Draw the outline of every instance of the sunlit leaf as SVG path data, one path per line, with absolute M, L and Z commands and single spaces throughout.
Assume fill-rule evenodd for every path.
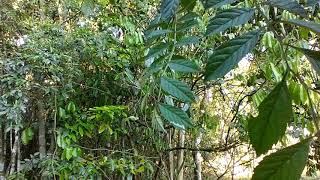
M 159 108 L 162 116 L 167 120 L 174 126 L 179 129 L 184 129 L 192 127 L 192 123 L 190 119 L 186 113 L 180 109 L 176 107 L 170 105 L 164 104 L 160 103 L 162 104 L 159 104 Z
M 251 180 L 299 180 L 307 162 L 309 149 L 310 145 L 310 139 L 306 139 L 294 145 L 288 147 L 284 149 L 280 150 L 265 157 L 254 170 L 254 173 Z
M 206 0 L 204 5 L 206 9 L 207 8 L 214 8 L 224 6 L 222 5 L 230 4 L 236 1 L 237 0 Z
M 259 39 L 261 32 L 260 28 L 259 30 L 254 30 L 241 36 L 235 38 L 215 49 L 209 59 L 206 66 L 205 75 L 206 80 L 215 80 L 215 79 L 223 77 L 225 75 L 235 67 L 241 59 L 253 49 L 256 45 Z
M 297 14 L 303 17 L 307 17 L 307 14 L 303 7 L 295 0 L 270 0 L 266 2 L 272 6 L 280 8 L 286 10 L 295 14 Z
M 150 49 L 146 57 L 146 59 L 148 59 L 154 57 L 163 53 L 169 48 L 169 44 L 167 43 L 159 43 L 159 44 L 151 48 Z
M 161 80 L 161 87 L 164 91 L 173 96 L 185 102 L 191 102 L 195 101 L 195 97 L 193 93 L 188 85 L 178 80 L 162 77 Z
M 302 52 L 307 58 L 316 72 L 317 72 L 318 75 L 320 75 L 320 51 L 316 51 L 308 49 L 301 48 L 295 47 L 294 48 Z
M 178 20 L 179 23 L 187 21 L 194 20 L 198 18 L 200 18 L 200 17 L 197 13 L 193 12 L 189 12 L 180 18 Z
M 163 29 L 165 30 L 156 30 L 152 31 L 147 34 L 146 33 L 146 38 L 149 39 L 165 35 L 173 31 L 171 30 Z
M 34 133 L 32 129 L 32 127 L 31 129 L 30 127 L 22 131 L 21 139 L 23 144 L 25 145 L 29 143 L 30 140 L 32 140 Z
M 191 73 L 196 72 L 200 69 L 199 68 L 196 63 L 195 63 L 192 61 L 185 59 L 182 57 L 180 58 L 178 57 L 170 61 L 169 66 L 172 70 L 179 72 Z
M 249 133 L 250 141 L 258 156 L 265 153 L 272 148 L 272 145 L 277 143 L 280 138 L 284 135 L 287 125 L 292 119 L 293 115 L 292 108 L 292 103 L 288 88 L 285 80 L 282 80 L 263 101 L 259 106 L 258 111 L 259 109 L 259 115 L 256 117 L 249 120 L 249 124 L 248 129 Z
M 223 11 L 219 13 L 211 19 L 207 28 L 206 35 L 211 35 L 216 34 L 220 32 L 222 32 L 231 27 L 238 26 L 246 23 L 253 17 L 254 13 L 254 9 L 244 8 L 236 8 L 232 9 L 228 9 Z
M 161 19 L 165 20 L 166 21 L 171 19 L 175 14 L 178 8 L 179 4 L 179 1 L 181 0 L 162 0 L 161 3 L 160 11 L 161 15 Z
M 190 36 L 192 37 L 185 37 L 178 41 L 175 45 L 176 47 L 180 47 L 193 44 L 198 44 L 199 42 L 199 38 L 194 36 Z
M 181 23 L 178 23 L 176 28 L 177 32 L 180 32 L 184 31 L 189 30 L 193 27 L 197 25 L 198 25 L 198 21 L 196 19 L 192 19 L 192 20 L 185 21 Z
M 318 23 L 313 22 L 309 21 L 305 21 L 296 19 L 291 19 L 287 21 L 285 21 L 285 22 L 299 26 L 306 28 L 316 33 L 320 34 L 320 24 Z

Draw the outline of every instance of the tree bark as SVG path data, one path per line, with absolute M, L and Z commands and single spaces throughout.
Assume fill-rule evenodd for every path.
M 38 133 L 39 148 L 40 158 L 44 158 L 46 155 L 46 142 L 45 135 L 46 131 L 45 130 L 46 116 L 43 103 L 39 101 L 38 104 L 38 113 L 39 135 Z
M 178 163 L 177 168 L 178 166 L 178 175 L 177 180 L 183 180 L 184 178 L 184 151 L 182 148 L 178 153 Z M 179 145 L 180 147 L 184 147 L 185 141 L 185 132 L 184 130 L 180 130 L 179 133 Z
M 21 169 L 21 147 L 20 140 L 18 140 L 17 143 L 17 158 L 16 162 L 17 160 L 16 166 L 16 170 L 18 173 Z
M 5 140 L 4 127 L 4 123 L 3 123 L 0 128 L 0 180 L 4 179 L 5 173 L 5 167 L 4 169 L 5 165 Z
M 201 168 L 202 159 L 200 151 L 195 151 L 194 154 L 195 169 L 194 170 L 194 179 L 197 180 L 202 180 L 202 166 Z M 201 131 L 196 139 L 195 144 L 196 149 L 197 147 L 198 149 L 200 144 L 202 139 L 202 135 Z
M 57 13 L 58 19 L 60 23 L 65 22 L 65 18 L 66 16 L 64 8 L 64 1 L 58 0 L 56 2 L 56 6 L 57 4 L 58 9 Z
M 18 129 L 16 128 L 14 132 L 14 140 L 13 145 L 11 151 L 11 157 L 9 167 L 7 171 L 7 176 L 13 174 L 15 172 L 16 168 L 16 161 L 17 157 L 18 145 L 19 138 Z
M 45 18 L 45 5 L 44 7 L 45 2 L 42 2 L 45 0 L 39 0 L 39 11 L 41 20 L 44 20 Z
M 170 151 L 169 154 L 169 170 L 170 180 L 174 180 L 174 155 L 172 151 Z M 174 130 L 170 129 L 168 134 L 168 138 L 169 148 L 172 148 L 173 147 L 172 142 L 172 135 Z

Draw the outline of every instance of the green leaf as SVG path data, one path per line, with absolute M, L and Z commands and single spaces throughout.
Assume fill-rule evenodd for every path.
M 184 31 L 189 30 L 193 27 L 197 25 L 198 25 L 198 20 L 194 19 L 180 23 L 178 23 L 176 28 L 177 32 L 181 32 Z
M 179 23 L 187 21 L 194 20 L 198 18 L 200 18 L 200 17 L 197 13 L 193 12 L 189 12 L 180 18 L 178 20 Z
M 278 67 L 276 67 L 276 64 L 275 66 L 272 62 L 270 63 L 272 72 L 274 77 L 276 81 L 276 82 L 280 82 L 282 79 L 282 74 L 280 72 Z
M 179 72 L 192 73 L 196 72 L 200 69 L 199 68 L 196 63 L 192 62 L 194 61 L 187 60 L 182 57 L 181 58 L 177 58 L 172 60 L 171 62 L 170 60 L 169 67 L 173 70 Z
M 299 86 L 299 93 L 300 99 L 302 104 L 305 105 L 308 103 L 308 93 L 305 89 L 301 83 Z
M 179 4 L 179 0 L 162 0 L 161 5 L 160 11 L 161 15 L 161 19 L 165 21 L 167 21 L 171 19 L 175 14 L 178 8 Z
M 163 122 L 160 116 L 157 111 L 158 110 L 153 110 L 152 117 L 152 123 L 153 127 L 154 127 L 158 130 L 162 132 L 166 132 L 165 128 L 164 127 Z
M 206 35 L 211 35 L 216 34 L 220 32 L 222 32 L 231 27 L 238 26 L 246 23 L 253 17 L 254 13 L 254 9 L 248 8 L 235 8 L 233 9 L 228 9 L 221 12 L 211 19 L 207 28 Z
M 65 156 L 67 160 L 69 160 L 73 157 L 72 152 L 73 154 L 73 149 L 71 148 L 66 148 L 65 151 Z
M 198 44 L 199 42 L 199 38 L 197 37 L 192 36 L 190 37 L 185 37 L 178 41 L 175 45 L 175 47 L 181 47 L 187 45 L 194 44 Z
M 204 5 L 206 9 L 210 8 L 214 8 L 224 6 L 222 5 L 230 4 L 236 1 L 237 0 L 208 0 L 204 3 L 206 4 Z
M 303 27 L 308 29 L 316 33 L 320 34 L 320 24 L 314 22 L 306 21 L 295 19 L 291 19 L 287 21 L 284 22 L 288 23 Z
M 158 30 L 152 31 L 146 34 L 146 38 L 149 39 L 165 35 L 173 31 L 171 30 L 163 29 L 165 30 Z
M 103 124 L 100 125 L 98 131 L 99 134 L 103 133 L 108 127 L 108 125 L 103 123 Z
M 185 112 L 178 108 L 173 106 L 161 103 L 160 105 L 159 103 L 159 108 L 162 116 L 167 120 L 174 126 L 179 129 L 184 129 L 192 127 L 192 123 L 188 116 Z
M 301 96 L 300 89 L 300 84 L 297 83 L 293 81 L 291 81 L 288 88 L 294 103 L 298 105 L 301 103 L 302 103 L 301 101 L 300 94 Z
M 181 4 L 184 9 L 190 11 L 192 11 L 196 5 L 196 2 L 198 1 L 194 0 L 181 0 Z
M 195 97 L 193 93 L 190 89 L 188 85 L 178 80 L 162 77 L 161 80 L 161 87 L 164 91 L 173 96 L 185 102 L 191 102 L 195 101 Z
M 74 102 L 71 101 L 67 106 L 67 111 L 73 113 L 76 111 L 76 107 L 74 103 Z
M 254 173 L 251 180 L 299 180 L 306 164 L 308 157 L 309 148 L 311 139 L 306 139 L 294 145 L 288 147 L 284 149 L 280 150 L 265 157 L 254 170 Z
M 319 0 L 307 0 L 307 1 L 306 5 L 309 6 L 315 6 L 318 2 L 319 4 Z
M 22 133 L 21 138 L 22 142 L 24 145 L 28 144 L 28 140 L 29 142 L 26 131 L 25 129 Z
M 293 47 L 303 53 L 307 58 L 316 72 L 317 72 L 318 75 L 320 75 L 320 51 L 316 51 L 308 49 L 301 48 L 295 47 Z
M 83 0 L 81 7 L 81 9 L 82 13 L 86 16 L 91 16 L 89 15 L 93 14 L 94 6 L 94 0 Z
M 151 48 L 150 49 L 146 57 L 146 59 L 148 59 L 156 56 L 161 54 L 169 48 L 169 44 L 167 43 L 159 43 L 159 44 Z
M 216 49 L 210 57 L 206 66 L 205 72 L 205 76 L 206 80 L 215 80 L 215 79 L 223 77 L 225 75 L 235 67 L 240 60 L 254 48 L 258 41 L 261 33 L 260 29 L 256 30 L 254 30 L 239 37 L 237 37 L 222 45 Z
M 60 107 L 59 108 L 59 117 L 63 119 L 66 118 L 66 114 L 65 109 L 64 109 Z
M 263 101 L 259 106 L 258 111 L 259 109 L 259 115 L 255 118 L 249 119 L 249 125 L 248 129 L 249 133 L 250 141 L 258 156 L 265 153 L 272 148 L 272 145 L 277 143 L 280 138 L 284 135 L 288 121 L 289 123 L 293 116 L 292 109 L 292 103 L 288 88 L 285 80 L 282 80 Z
M 270 0 L 266 2 L 268 3 L 268 4 L 275 7 L 286 10 L 292 13 L 297 14 L 303 17 L 307 17 L 307 14 L 303 7 L 301 6 L 300 5 L 297 1 L 293 0 Z

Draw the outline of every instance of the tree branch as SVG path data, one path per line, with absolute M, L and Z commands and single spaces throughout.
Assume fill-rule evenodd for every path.
M 236 142 L 228 146 L 220 146 L 212 148 L 200 148 L 184 147 L 176 147 L 164 150 L 166 152 L 181 150 L 194 151 L 211 152 L 224 152 L 236 147 L 242 144 L 238 143 L 240 142 Z

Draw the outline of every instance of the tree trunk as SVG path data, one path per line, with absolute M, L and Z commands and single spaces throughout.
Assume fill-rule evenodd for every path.
M 43 103 L 42 102 L 38 102 L 38 116 L 39 132 L 38 136 L 39 144 L 39 148 L 40 158 L 44 158 L 46 155 L 46 142 L 45 135 L 46 131 L 45 130 L 46 116 Z
M 179 150 L 178 155 L 178 166 L 177 164 L 178 170 L 178 175 L 177 180 L 183 180 L 184 178 L 184 150 Z M 185 141 L 185 132 L 184 130 L 180 130 L 179 133 L 179 145 L 180 147 L 184 147 Z
M 6 141 L 5 124 L 6 124 L 5 122 L 1 122 L 0 127 L 0 180 L 6 179 L 5 178 L 5 169 L 6 145 Z M 3 89 L 4 88 L 0 87 L 0 94 L 2 97 L 3 93 Z M 1 75 L 3 75 L 3 69 L 1 69 L 0 74 Z M 0 45 L 1 47 L 2 40 L 1 38 L 0 41 Z M 1 31 L 0 35 L 1 33 L 1 37 L 2 36 L 2 32 Z
M 21 169 L 21 147 L 20 140 L 18 140 L 17 143 L 17 158 L 16 162 L 17 160 L 16 167 L 16 169 L 18 173 Z
M 195 151 L 194 154 L 194 159 L 195 165 L 194 174 L 195 180 L 202 180 L 202 169 L 201 165 L 202 161 L 201 153 L 199 151 Z M 202 138 L 202 133 L 201 131 L 196 139 L 195 144 L 196 149 L 197 147 L 198 149 L 201 142 Z
M 61 23 L 65 21 L 64 2 L 60 0 L 57 0 L 56 3 L 58 8 L 58 12 L 57 13 L 58 19 L 60 22 Z
M 174 180 L 174 155 L 172 151 L 170 151 L 169 154 L 169 168 L 170 180 Z M 175 130 L 170 129 L 168 134 L 168 138 L 169 148 L 170 148 L 174 147 L 172 145 L 172 135 L 174 131 Z
M 4 122 L 1 126 L 0 131 L 0 180 L 4 179 L 5 173 L 5 167 L 4 169 L 5 165 L 5 141 L 4 126 Z
M 18 145 L 19 138 L 18 129 L 16 128 L 14 132 L 15 133 L 14 138 L 13 147 L 12 145 L 11 153 L 11 157 L 9 167 L 7 171 L 7 176 L 13 174 L 15 172 L 16 168 L 16 161 L 17 157 Z
M 41 20 L 44 20 L 45 18 L 45 11 L 44 13 L 45 9 L 44 3 L 46 2 L 42 2 L 45 0 L 39 0 L 39 11 Z

